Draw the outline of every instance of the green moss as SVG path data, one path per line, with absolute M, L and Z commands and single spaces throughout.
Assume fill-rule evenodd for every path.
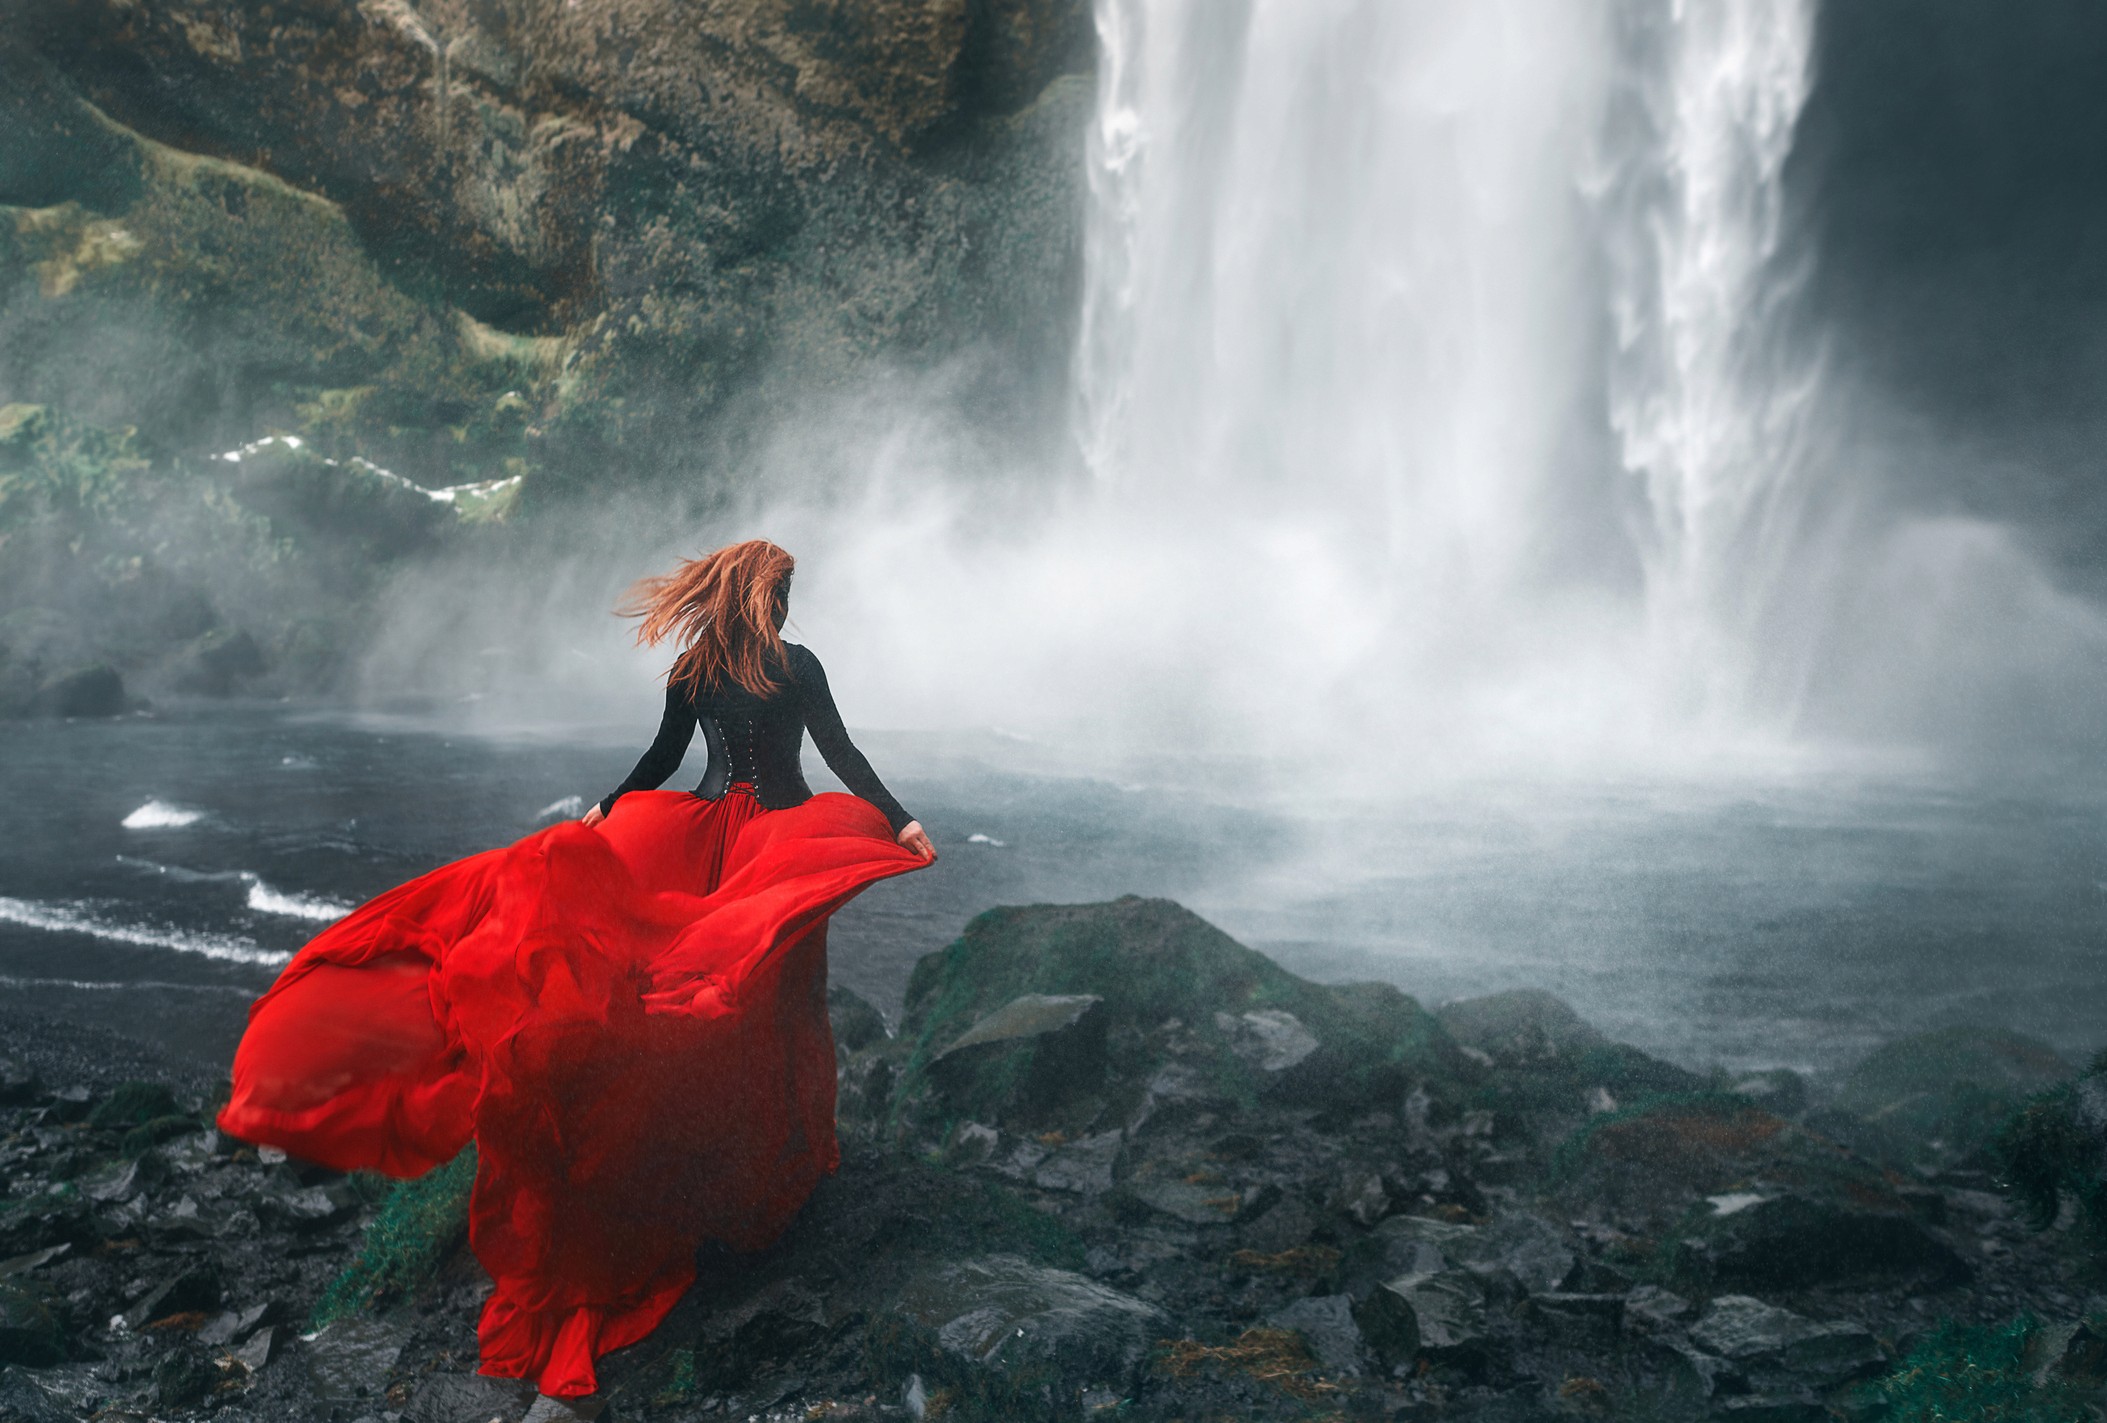
M 2037 1326 L 2023 1316 L 2004 1326 L 1967 1326 L 1946 1322 L 1920 1343 L 1892 1374 L 1867 1386 L 1862 1394 L 1871 1418 L 1884 1423 L 2077 1423 L 2092 1416 L 2075 1388 L 2054 1381 L 2036 1385 L 2026 1362 L 2027 1342 Z
M 1143 1044 L 1174 1021 L 1205 1050 L 1187 1062 L 1212 1076 L 1212 1088 L 1228 1100 L 1251 1101 L 1264 1076 L 1235 1056 L 1216 1017 L 1277 1008 L 1292 1014 L 1320 1041 L 1342 1097 L 1379 1087 L 1401 1089 L 1409 1077 L 1446 1077 L 1454 1067 L 1454 1048 L 1437 1022 L 1411 997 L 1384 983 L 1327 987 L 1296 976 L 1175 903 L 1129 897 L 1102 905 L 999 907 L 975 917 L 955 943 L 917 963 L 908 988 L 901 1037 L 910 1044 L 893 1104 L 894 1123 L 928 1109 L 927 1076 L 930 1062 L 981 1018 L 1019 996 L 1093 994 L 1102 998 L 1114 1077 L 1150 1066 Z
M 652 1395 L 651 1402 L 655 1407 L 675 1406 L 687 1402 L 695 1393 L 697 1385 L 696 1354 L 692 1347 L 673 1350 L 667 1361 L 667 1382 Z
M 1083 1240 L 1056 1218 L 1036 1209 L 1016 1193 L 994 1182 L 978 1181 L 976 1191 L 958 1202 L 951 1223 L 960 1241 L 969 1242 L 973 1253 L 1011 1252 L 1029 1257 L 1045 1265 L 1081 1271 L 1086 1263 Z
M 128 1157 L 137 1156 L 155 1146 L 172 1138 L 200 1130 L 201 1124 L 196 1118 L 181 1114 L 170 1114 L 153 1118 L 127 1132 L 121 1144 L 121 1153 Z
M 89 1126 L 106 1130 L 136 1127 L 156 1119 L 176 1115 L 179 1109 L 172 1093 L 165 1085 L 143 1082 L 127 1082 L 119 1086 L 91 1112 L 87 1120 Z
M 314 1327 L 360 1311 L 389 1298 L 411 1294 L 431 1281 L 465 1236 L 477 1158 L 473 1145 L 449 1163 L 413 1180 L 400 1182 L 388 1193 L 365 1230 L 359 1255 L 329 1286 L 313 1312 Z
M 2082 1120 L 2078 1086 L 2064 1083 L 2032 1097 L 2008 1117 L 1996 1133 L 1989 1151 L 2001 1183 L 2039 1229 L 2056 1220 L 2065 1192 L 2075 1198 L 2084 1219 L 2097 1238 L 2107 1238 L 2107 1139 Z M 2092 1063 L 2087 1077 L 2094 1081 L 2107 1076 L 2107 1052 Z

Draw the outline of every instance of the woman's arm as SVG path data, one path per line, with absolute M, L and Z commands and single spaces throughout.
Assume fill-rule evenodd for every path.
M 697 723 L 693 710 L 684 694 L 677 687 L 668 685 L 663 718 L 654 740 L 622 783 L 583 817 L 587 824 L 595 824 L 609 813 L 618 799 L 630 791 L 656 789 L 678 769 L 692 740 Z
M 814 654 L 800 646 L 797 673 L 805 724 L 827 766 L 851 792 L 873 804 L 884 814 L 898 841 L 933 861 L 935 850 L 922 828 L 887 789 L 849 737 L 833 699 L 823 668 Z

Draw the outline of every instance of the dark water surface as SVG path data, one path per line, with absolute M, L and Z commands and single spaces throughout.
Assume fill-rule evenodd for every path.
M 1811 777 L 1729 787 L 1595 782 L 1487 783 L 1325 811 L 1239 804 L 1235 796 L 1014 769 L 1020 760 L 970 738 L 871 734 L 860 739 L 896 791 L 932 830 L 944 857 L 933 869 L 877 886 L 838 916 L 831 939 L 834 977 L 895 1013 L 915 959 L 949 942 L 971 915 L 994 904 L 1095 900 L 1133 893 L 1174 897 L 1297 970 L 1324 979 L 1387 978 L 1430 1003 L 1504 987 L 1550 987 L 1612 1033 L 1682 1062 L 1836 1067 L 1898 1032 L 1959 1022 L 2019 1027 L 2078 1057 L 2107 1042 L 2107 796 L 2068 781 L 2024 793 L 1909 780 Z M 496 737 L 440 730 L 425 722 L 251 706 L 103 721 L 0 727 L 0 785 L 14 814 L 0 842 L 0 990 L 12 1010 L 106 1026 L 190 1062 L 224 1062 L 249 1000 L 331 915 L 433 866 L 519 837 L 615 783 L 640 749 L 632 728 Z

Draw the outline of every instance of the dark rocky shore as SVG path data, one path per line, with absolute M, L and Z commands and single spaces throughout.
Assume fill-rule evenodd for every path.
M 834 992 L 844 1162 L 777 1246 L 756 1256 L 708 1255 L 701 1284 L 652 1337 L 605 1360 L 601 1397 L 567 1405 L 474 1373 L 476 1309 L 489 1287 L 461 1238 L 472 1156 L 407 1186 L 310 1168 L 211 1131 L 211 1084 L 160 1077 L 94 1034 L 18 1023 L 1 1085 L 0 1419 L 383 1420 L 952 1418 L 1829 1419 L 2101 1417 L 2107 1328 L 2097 1235 L 2107 1087 L 2014 1033 L 1956 1030 L 1892 1044 L 1836 1082 L 1774 1072 L 1705 1079 L 1604 1038 L 1551 996 L 1521 991 L 1427 1010 L 1392 987 L 1305 982 L 1168 901 L 1111 904 L 991 910 L 917 969 L 897 1032 L 853 994 Z

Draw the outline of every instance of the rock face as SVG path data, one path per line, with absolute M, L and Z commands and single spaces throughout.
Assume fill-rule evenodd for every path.
M 360 4 L 246 6 L 35 0 L 1 42 L 0 135 L 0 273 L 13 275 L 0 397 L 65 404 L 103 424 L 139 424 L 160 438 L 238 443 L 271 424 L 441 486 L 463 481 L 504 453 L 583 479 L 551 446 L 587 453 L 685 431 L 773 364 L 823 382 L 851 377 L 866 363 L 993 342 L 1024 367 L 1060 356 L 1077 237 L 1082 91 L 1058 81 L 1093 64 L 1089 9 L 1081 0 L 745 0 L 699 8 L 664 0 L 365 0 Z M 499 401 L 509 389 L 526 397 L 509 435 Z M 99 381 L 75 362 L 102 360 Z
M 993 439 L 1041 438 L 1062 391 L 1079 268 L 1084 134 L 1094 53 L 1088 0 L 403 0 L 225 5 L 214 0 L 27 0 L 0 30 L 0 408 L 0 713 L 32 710 L 41 680 L 100 659 L 153 694 L 274 691 L 336 676 L 357 647 L 369 599 L 407 561 L 436 554 L 456 519 L 566 511 L 631 487 L 702 510 L 723 501 L 755 423 L 779 417 L 788 392 L 819 401 L 941 363 L 955 399 L 1009 416 L 982 422 Z M 216 459 L 270 437 L 300 441 L 241 463 Z

